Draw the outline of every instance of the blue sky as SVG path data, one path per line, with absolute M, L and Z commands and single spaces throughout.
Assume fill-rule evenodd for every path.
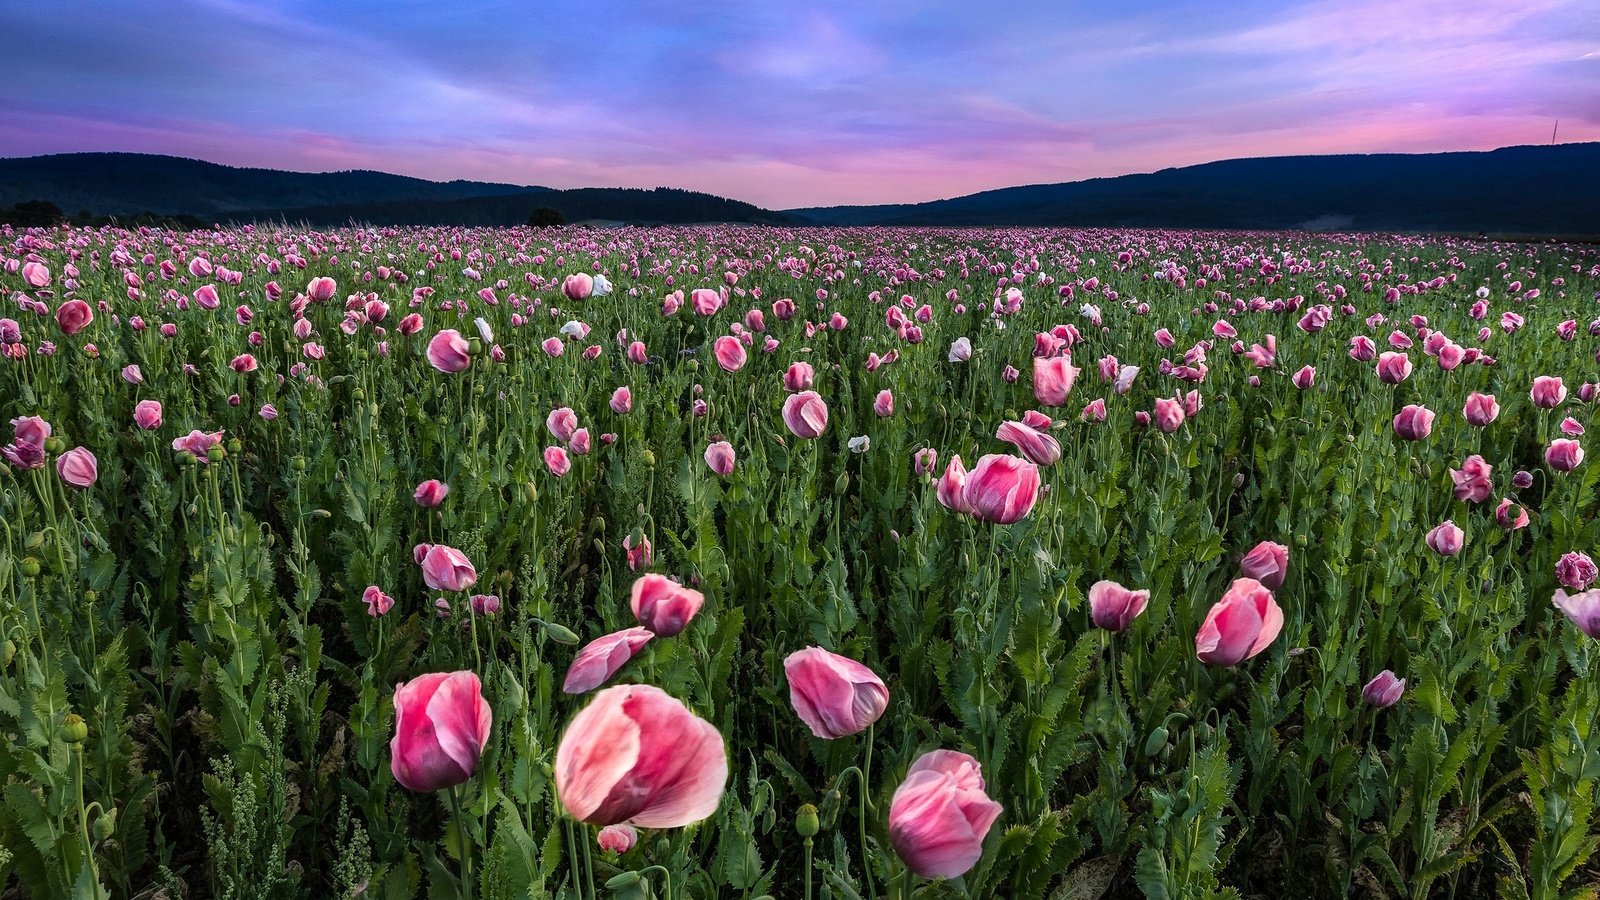
M 1600 13 L 1592 0 L 1256 2 L 788 3 L 706 2 L 249 2 L 237 1 L 7 3 L 7 51 L 0 55 L 0 156 L 101 149 L 169 153 L 233 164 L 309 170 L 372 168 L 438 179 L 467 178 L 567 187 L 592 185 L 671 186 L 710 191 L 775 208 L 853 202 L 911 202 L 1009 185 L 1112 175 L 1233 157 L 1312 153 L 1460 150 L 1545 142 L 1559 117 L 1562 140 L 1600 140 Z

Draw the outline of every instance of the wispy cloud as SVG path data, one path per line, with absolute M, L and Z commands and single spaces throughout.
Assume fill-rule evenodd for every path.
M 792 5 L 638 0 L 416 4 L 379 0 L 174 0 L 130 6 L 110 0 L 73 0 L 8 12 L 8 50 L 0 60 L 0 154 L 119 149 L 174 153 L 236 164 L 311 169 L 367 167 L 437 178 L 463 177 L 554 185 L 673 185 L 717 192 L 770 206 L 921 200 L 1011 184 L 1117 174 L 1242 155 L 1475 149 L 1545 140 L 1556 117 L 1566 140 L 1600 140 L 1600 23 L 1590 0 L 1515 0 L 1479 7 L 1441 0 L 1318 0 L 1288 4 L 1254 0 L 1225 5 L 1199 0 L 971 3 L 949 0 Z

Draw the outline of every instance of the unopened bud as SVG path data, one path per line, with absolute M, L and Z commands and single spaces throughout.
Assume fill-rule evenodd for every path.
M 610 890 L 616 890 L 634 885 L 639 882 L 641 877 L 637 871 L 627 871 L 614 876 L 605 883 L 605 887 Z
M 1169 738 L 1169 732 L 1164 724 L 1155 728 L 1148 737 L 1143 748 L 1143 752 L 1146 757 L 1155 757 L 1166 745 Z
M 578 635 L 568 628 L 557 623 L 546 623 L 543 628 L 547 636 L 555 642 L 566 645 L 575 645 L 579 643 L 580 639 Z
M 115 832 L 117 816 L 117 810 L 114 808 L 101 814 L 95 821 L 93 827 L 94 839 L 98 842 L 102 842 L 110 838 Z

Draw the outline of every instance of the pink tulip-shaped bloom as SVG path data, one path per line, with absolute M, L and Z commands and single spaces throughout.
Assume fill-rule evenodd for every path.
M 598 832 L 596 840 L 600 849 L 607 852 L 618 854 L 625 854 L 636 845 L 638 838 L 638 833 L 631 825 L 608 825 Z
M 1564 587 L 1576 591 L 1585 591 L 1600 575 L 1600 570 L 1589 556 L 1581 552 L 1568 552 L 1561 557 L 1556 566 L 1557 579 Z
M 96 482 L 98 475 L 97 460 L 93 453 L 83 447 L 77 447 L 63 453 L 57 457 L 56 466 L 60 478 L 69 485 L 80 488 L 89 488 Z
M 716 339 L 713 345 L 713 353 L 719 367 L 728 372 L 735 372 L 742 368 L 747 360 L 747 354 L 744 346 L 737 337 L 725 335 Z
M 1033 393 L 1039 403 L 1051 407 L 1060 407 L 1065 405 L 1080 370 L 1072 365 L 1071 357 L 1066 355 L 1047 358 L 1035 357 L 1033 363 Z
M 36 416 L 28 416 L 9 420 L 13 428 L 15 441 L 19 444 L 26 444 L 42 446 L 52 433 L 52 426 L 43 418 Z
M 982 457 L 971 472 L 966 474 L 962 488 L 962 501 L 966 509 L 979 519 L 997 524 L 1012 524 L 1027 516 L 1037 501 L 1040 491 L 1040 476 L 1037 466 L 1031 461 L 1014 456 L 1002 454 L 990 454 Z M 959 458 L 952 458 L 952 463 L 959 466 Z
M 430 341 L 427 347 L 426 354 L 431 365 L 437 370 L 443 373 L 458 373 L 470 367 L 471 359 L 467 340 L 456 329 L 444 329 L 436 334 Z
M 1580 442 L 1574 439 L 1561 438 L 1552 440 L 1546 451 L 1545 456 L 1546 463 L 1553 469 L 1562 472 L 1569 472 L 1573 470 L 1583 461 L 1584 452 Z
M 1492 467 L 1481 455 L 1473 454 L 1464 460 L 1460 469 L 1449 469 L 1454 485 L 1453 494 L 1458 501 L 1473 503 L 1480 503 L 1489 498 L 1492 491 Z
M 1154 406 L 1153 421 L 1163 433 L 1172 433 L 1177 431 L 1182 425 L 1186 417 L 1186 413 L 1183 402 L 1177 399 L 1167 398 L 1156 398 Z
M 468 670 L 451 673 L 429 673 L 397 686 L 394 698 L 396 732 L 391 742 L 391 770 L 396 781 L 408 790 L 425 793 L 453 787 L 470 780 L 489 738 L 492 726 L 492 710 L 482 695 L 479 677 Z
M 967 472 L 959 455 L 952 455 L 943 474 L 937 483 L 936 494 L 939 503 L 950 510 L 970 514 L 971 510 L 967 504 L 964 494 Z
M 1088 593 L 1091 618 L 1096 627 L 1113 632 L 1123 632 L 1146 608 L 1150 598 L 1150 590 L 1129 590 L 1118 583 L 1108 580 L 1101 580 L 1092 585 Z
M 1038 465 L 1050 465 L 1060 460 L 1063 451 L 1058 440 L 1046 430 L 1030 426 L 1024 422 L 1006 421 L 999 426 L 996 433 L 996 438 L 1011 444 L 1030 461 Z
M 709 468 L 719 476 L 728 476 L 735 467 L 737 459 L 736 451 L 728 441 L 718 441 L 709 444 L 704 454 L 705 461 Z
M 325 302 L 333 298 L 337 290 L 335 279 L 328 277 L 318 277 L 310 280 L 306 290 L 307 295 L 313 302 Z
M 566 675 L 562 690 L 569 694 L 581 694 L 596 689 L 608 681 L 656 635 L 647 628 L 636 626 L 600 637 L 581 648 L 576 655 Z
M 1287 546 L 1272 541 L 1261 541 L 1238 561 L 1240 570 L 1245 577 L 1259 581 L 1269 590 L 1274 591 L 1280 589 L 1286 577 L 1289 560 Z
M 986 835 L 1004 808 L 988 796 L 978 760 L 964 753 L 937 749 L 918 758 L 908 770 L 907 776 L 892 797 L 888 819 L 889 840 L 893 848 L 911 871 L 926 878 L 955 878 L 969 871 L 981 858 Z
M 786 425 L 795 436 L 806 439 L 816 438 L 825 431 L 828 421 L 828 408 L 824 400 L 816 392 L 807 390 L 792 394 L 785 400 L 782 409 L 782 416 Z
M 1516 530 L 1526 527 L 1530 521 L 1529 515 L 1524 507 L 1515 503 L 1509 498 L 1502 498 L 1495 511 L 1496 520 L 1499 525 L 1507 530 Z
M 594 281 L 592 276 L 586 273 L 578 273 L 564 277 L 562 288 L 563 293 L 571 300 L 583 300 L 591 296 L 594 286 Z
M 649 567 L 653 561 L 653 546 L 648 537 L 641 533 L 636 543 L 633 534 L 625 536 L 622 543 L 628 567 L 632 571 L 637 571 Z
M 1397 384 L 1407 379 L 1413 370 L 1413 365 L 1408 355 L 1404 352 L 1390 351 L 1382 353 L 1379 357 L 1376 369 L 1379 380 L 1387 384 Z
M 1284 624 L 1284 616 L 1271 591 L 1259 581 L 1251 578 L 1241 578 L 1234 581 L 1221 600 L 1211 607 L 1195 638 L 1196 654 L 1202 663 L 1219 666 L 1232 666 L 1249 659 L 1266 649 L 1280 633 Z
M 137 427 L 143 430 L 155 430 L 161 426 L 163 418 L 163 408 L 159 401 L 151 400 L 144 400 L 136 404 L 134 412 L 134 421 Z
M 21 266 L 21 273 L 24 281 L 30 288 L 39 289 L 47 287 L 51 282 L 52 276 L 49 268 L 43 263 L 36 261 L 29 261 Z
M 193 429 L 188 435 L 174 439 L 171 445 L 174 451 L 183 452 L 188 452 L 202 462 L 208 460 L 208 453 L 211 448 L 221 444 L 223 437 L 223 431 L 217 431 L 208 433 Z
M 631 590 L 631 607 L 639 622 L 658 636 L 671 637 L 681 633 L 704 605 L 704 596 L 701 592 L 687 588 L 667 576 L 652 573 L 644 575 L 635 581 Z
M 1430 549 L 1442 556 L 1450 557 L 1458 554 L 1464 546 L 1465 532 L 1451 520 L 1445 520 L 1427 533 L 1425 540 Z
M 653 685 L 616 685 L 600 692 L 571 722 L 559 743 L 555 765 L 556 790 L 562 806 L 577 820 L 596 825 L 628 824 L 648 828 L 677 828 L 711 817 L 718 807 L 729 773 L 723 739 L 714 726 L 694 715 L 684 704 Z
M 1539 376 L 1534 379 L 1530 394 L 1531 399 L 1535 406 L 1547 409 L 1558 407 L 1563 403 L 1567 395 L 1567 389 L 1559 376 Z
M 696 314 L 703 316 L 712 316 L 723 307 L 724 301 L 721 294 L 717 291 L 706 288 L 692 290 L 690 297 L 690 304 Z
M 1425 439 L 1429 436 L 1436 414 L 1424 406 L 1412 404 L 1405 406 L 1393 421 L 1393 427 L 1397 436 L 1405 440 L 1416 441 Z
M 1581 593 L 1570 595 L 1563 589 L 1557 589 L 1552 600 L 1554 606 L 1569 618 L 1583 633 L 1592 638 L 1600 640 L 1600 590 L 1589 590 Z
M 831 740 L 859 733 L 875 722 L 886 710 L 889 698 L 887 688 L 877 674 L 861 663 L 816 647 L 809 647 L 787 656 L 784 664 L 789 686 L 791 706 L 816 737 Z
M 56 321 L 63 333 L 69 336 L 74 335 L 81 331 L 93 321 L 93 312 L 88 303 L 81 299 L 74 298 L 65 302 L 56 310 L 55 317 Z
M 558 441 L 567 442 L 571 440 L 578 426 L 576 413 L 568 407 L 560 407 L 553 410 L 547 415 L 546 422 L 547 428 Z
M 1406 679 L 1396 677 L 1392 671 L 1385 669 L 1364 686 L 1362 692 L 1363 699 L 1374 707 L 1381 708 L 1391 707 L 1400 700 L 1405 691 Z
M 631 412 L 633 408 L 633 401 L 630 386 L 620 386 L 613 391 L 609 402 L 610 408 L 616 413 L 625 415 Z
M 558 446 L 546 447 L 543 453 L 543 459 L 549 471 L 558 478 L 563 477 L 570 471 L 572 463 L 566 449 Z
M 431 589 L 445 591 L 464 591 L 477 582 L 477 574 L 472 564 L 460 550 L 440 544 L 424 544 L 417 547 L 415 553 L 418 563 L 421 567 L 425 584 Z
M 1315 382 L 1316 372 L 1314 367 L 1308 365 L 1299 370 L 1292 376 L 1291 380 L 1295 387 L 1302 390 L 1312 388 Z
M 915 452 L 913 456 L 913 463 L 914 473 L 920 476 L 932 472 L 936 467 L 938 456 L 938 451 L 932 448 L 925 447 Z
M 376 585 L 370 585 L 363 591 L 362 600 L 368 608 L 368 616 L 376 618 L 385 615 L 393 608 L 394 602 L 393 598 L 384 592 Z
M 421 506 L 431 508 L 439 506 L 447 496 L 450 489 L 448 485 L 435 479 L 428 479 L 418 485 L 414 492 L 414 501 Z
M 1465 418 L 1468 423 L 1476 427 L 1485 427 L 1496 419 L 1500 411 L 1500 406 L 1494 396 L 1473 391 L 1468 397 L 1464 405 L 1463 412 Z
M 808 390 L 814 385 L 814 369 L 809 363 L 797 362 L 790 365 L 784 376 L 784 387 L 788 392 L 793 393 Z
M 889 389 L 885 389 L 878 392 L 874 400 L 873 410 L 877 416 L 886 418 L 892 416 L 894 412 L 894 398 L 892 393 Z

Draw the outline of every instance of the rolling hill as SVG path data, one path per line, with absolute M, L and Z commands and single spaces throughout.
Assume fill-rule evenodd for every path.
M 517 225 L 540 206 L 558 210 L 568 222 L 599 220 L 652 224 L 719 222 L 801 225 L 971 226 L 1053 226 L 1483 232 L 1529 235 L 1600 236 L 1600 208 L 1593 185 L 1600 170 L 1600 142 L 1470 152 L 1272 157 L 1227 160 L 1142 174 L 1005 188 L 927 203 L 803 208 L 777 212 L 713 195 L 677 189 L 588 188 L 559 190 L 539 186 L 467 181 L 437 182 L 373 171 L 310 173 L 232 167 L 178 157 L 124 153 L 79 153 L 0 160 L 0 206 L 34 200 L 50 201 L 67 213 L 185 215 L 212 222 L 284 220 L 322 226 L 349 224 Z
M 1595 186 L 1600 176 L 1600 142 L 1520 147 L 1483 152 L 1302 156 L 1228 160 L 1149 173 L 1065 183 L 1012 187 L 919 204 L 806 208 L 787 211 L 811 223 L 837 225 L 1060 226 L 1191 227 L 1195 228 L 1507 232 L 1560 235 L 1600 235 L 1600 209 Z

